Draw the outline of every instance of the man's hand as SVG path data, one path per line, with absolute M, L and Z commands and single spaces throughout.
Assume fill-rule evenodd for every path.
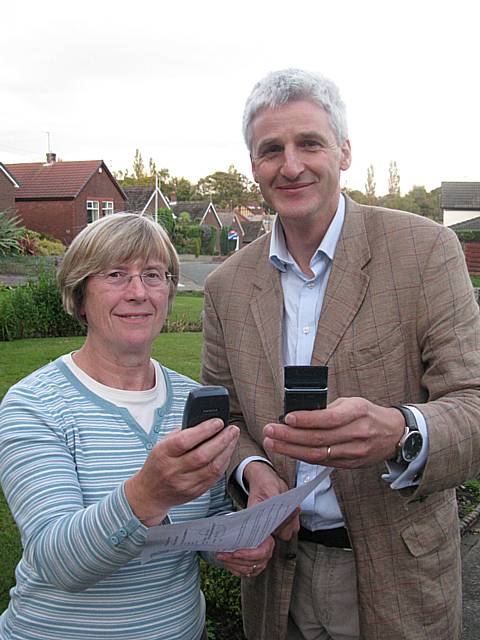
M 403 416 L 397 409 L 381 407 L 361 398 L 340 398 L 322 410 L 292 412 L 285 417 L 285 424 L 267 424 L 264 429 L 264 445 L 265 449 L 313 464 L 342 468 L 367 467 L 394 457 L 395 448 L 404 433 L 405 423 Z
M 233 425 L 223 429 L 223 422 L 218 419 L 211 419 L 189 429 L 176 431 L 170 434 L 155 446 L 142 467 L 136 475 L 126 481 L 125 486 L 126 497 L 135 515 L 147 526 L 159 524 L 172 506 L 185 503 L 201 495 L 217 482 L 225 472 L 239 436 L 239 428 Z
M 243 549 L 227 553 L 228 552 L 217 553 L 216 558 L 224 564 L 225 568 L 229 570 L 233 575 L 250 578 L 258 576 L 266 567 L 272 555 L 275 543 L 273 537 L 270 536 L 257 547 L 253 549 Z
M 244 471 L 244 481 L 248 484 L 249 494 L 247 506 L 253 506 L 270 498 L 285 492 L 289 489 L 285 482 L 279 477 L 271 466 L 266 463 L 258 461 L 253 461 L 247 465 Z M 298 532 L 300 526 L 299 519 L 300 510 L 296 509 L 275 531 L 273 535 L 284 541 L 290 540 L 294 534 Z

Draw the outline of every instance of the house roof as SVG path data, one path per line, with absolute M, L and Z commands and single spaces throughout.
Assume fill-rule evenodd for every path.
M 453 225 L 449 226 L 449 228 L 455 231 L 460 230 L 475 230 L 480 229 L 480 216 L 468 220 L 457 223 Z
M 60 161 L 48 164 L 40 163 L 28 163 L 10 164 L 4 165 L 20 185 L 19 191 L 15 193 L 16 199 L 42 199 L 73 198 L 77 196 L 96 171 L 105 171 L 119 191 L 122 197 L 125 198 L 125 194 L 102 160 L 94 160 L 90 161 Z
M 123 190 L 126 195 L 127 200 L 125 206 L 125 211 L 138 213 L 142 213 L 153 198 L 155 193 L 155 187 L 145 186 L 128 186 L 123 188 Z M 158 189 L 159 201 L 159 208 L 170 208 L 168 202 L 160 189 Z
M 202 220 L 207 210 L 211 203 L 208 201 L 181 201 L 170 204 L 172 210 L 177 217 L 183 212 L 189 212 L 192 222 L 196 220 Z
M 443 209 L 480 210 L 480 182 L 441 182 L 441 205 Z
M 246 243 L 252 242 L 265 232 L 263 221 L 249 221 L 242 224 L 244 232 L 243 242 Z
M 231 226 L 234 222 L 235 216 L 235 212 L 232 211 L 220 210 L 217 209 L 217 214 L 222 224 L 222 226 Z
M 0 163 L 0 170 L 7 178 L 13 185 L 15 188 L 19 188 L 19 185 L 12 175 L 2 163 Z

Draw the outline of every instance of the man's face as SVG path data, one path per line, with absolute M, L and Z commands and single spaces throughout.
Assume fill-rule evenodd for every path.
M 277 211 L 283 221 L 292 220 L 314 221 L 320 217 L 329 223 L 337 208 L 340 188 L 340 171 L 349 168 L 351 160 L 350 145 L 348 139 L 339 148 L 330 124 L 329 116 L 324 109 L 309 100 L 296 100 L 276 108 L 266 108 L 259 111 L 252 123 L 252 149 L 251 158 L 253 174 L 267 203 Z

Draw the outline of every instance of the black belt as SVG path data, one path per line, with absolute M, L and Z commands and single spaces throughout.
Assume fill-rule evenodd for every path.
M 298 535 L 298 539 L 302 541 L 307 541 L 323 545 L 329 547 L 334 547 L 338 548 L 351 549 L 352 547 L 348 533 L 345 527 L 342 527 L 330 529 L 323 529 L 311 531 L 301 526 Z

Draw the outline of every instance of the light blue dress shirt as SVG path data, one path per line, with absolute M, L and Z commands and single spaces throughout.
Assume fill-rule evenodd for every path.
M 340 194 L 338 207 L 335 215 L 317 250 L 311 258 L 310 267 L 314 275 L 310 277 L 304 274 L 288 250 L 280 220 L 277 216 L 274 222 L 271 236 L 269 257 L 272 265 L 280 271 L 284 302 L 283 337 L 283 357 L 285 365 L 310 365 L 319 320 L 333 260 L 345 217 L 345 198 Z M 311 530 L 326 529 L 343 526 L 344 522 L 330 478 L 328 475 L 309 496 L 301 504 L 301 521 L 303 526 Z M 386 463 L 388 472 L 381 477 L 390 483 L 391 489 L 398 489 L 418 484 L 418 475 L 424 467 L 428 453 L 428 435 L 424 415 L 414 407 L 409 407 L 414 414 L 424 439 L 424 444 L 420 456 L 406 468 L 394 463 Z M 297 486 L 310 480 L 325 468 L 320 465 L 313 465 L 299 461 L 297 465 Z M 236 476 L 243 488 L 242 476 L 243 470 L 248 463 L 259 458 L 251 457 L 244 460 L 238 468 Z

